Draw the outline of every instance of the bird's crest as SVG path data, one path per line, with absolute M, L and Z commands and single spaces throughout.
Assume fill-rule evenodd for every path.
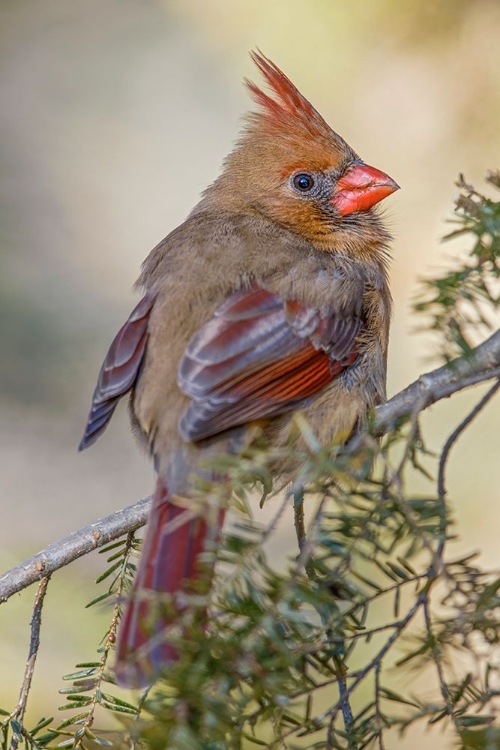
M 274 129 L 299 130 L 315 139 L 335 140 L 337 146 L 349 148 L 343 139 L 333 131 L 313 106 L 298 90 L 291 81 L 273 62 L 259 51 L 250 53 L 253 61 L 261 72 L 274 95 L 274 98 L 263 91 L 253 82 L 247 79 L 245 82 L 254 100 L 260 106 L 260 112 L 249 115 L 254 124 L 262 124 L 263 118 L 265 123 Z

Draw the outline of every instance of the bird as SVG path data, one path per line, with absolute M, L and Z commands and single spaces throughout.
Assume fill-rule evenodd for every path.
M 156 487 L 133 588 L 122 615 L 116 645 L 116 680 L 121 685 L 138 688 L 150 684 L 178 655 L 168 637 L 169 629 L 186 606 L 186 596 L 199 576 L 204 551 L 217 544 L 224 519 L 223 506 L 208 518 L 195 487 L 207 479 L 225 482 L 209 468 L 212 457 L 237 452 L 260 436 L 271 447 L 286 447 L 294 438 L 294 413 L 300 410 L 322 445 L 342 444 L 366 423 L 369 410 L 386 399 L 387 351 L 392 304 L 388 276 L 391 238 L 375 205 L 400 188 L 388 174 L 365 163 L 341 136 L 337 134 L 276 64 L 258 50 L 250 54 L 266 86 L 244 81 L 256 106 L 246 117 L 242 131 L 221 172 L 186 219 L 153 249 L 143 264 L 137 285 L 143 296 L 114 339 L 100 371 L 80 450 L 87 448 L 104 432 L 121 397 L 128 396 L 133 430 L 154 460 Z M 170 606 L 154 607 L 158 598 Z

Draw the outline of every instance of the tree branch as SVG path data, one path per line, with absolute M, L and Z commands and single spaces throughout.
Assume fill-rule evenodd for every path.
M 151 502 L 151 496 L 142 499 L 127 507 L 78 530 L 64 538 L 52 543 L 45 549 L 8 571 L 0 577 L 0 603 L 5 602 L 9 597 L 25 588 L 34 582 L 49 575 L 80 557 L 106 544 L 127 533 L 135 531 L 146 523 Z
M 474 350 L 471 356 L 458 358 L 431 372 L 423 375 L 417 380 L 377 409 L 373 429 L 378 436 L 384 434 L 401 419 L 412 414 L 423 410 L 441 399 L 446 398 L 463 389 L 500 375 L 500 329 Z
M 425 374 L 405 389 L 377 408 L 372 430 L 376 435 L 382 435 L 403 418 L 421 411 L 438 401 L 475 384 L 500 376 L 500 329 L 474 350 L 470 357 L 461 357 L 431 372 Z M 146 523 L 151 501 L 148 497 L 91 524 L 50 545 L 44 550 L 0 576 L 0 603 L 40 579 L 47 576 L 76 559 L 108 543 L 125 534 L 136 530 Z
M 16 719 L 22 726 L 28 698 L 30 690 L 40 643 L 41 614 L 45 596 L 50 577 L 43 578 L 39 585 L 38 591 L 36 596 L 31 623 L 31 631 L 29 652 L 25 670 L 25 673 L 17 705 L 8 718 L 7 722 Z M 19 743 L 18 738 L 14 732 L 10 745 L 10 750 L 17 750 Z
M 451 451 L 454 445 L 462 433 L 483 409 L 500 388 L 500 379 L 498 379 L 471 411 L 467 415 L 447 439 L 442 451 L 439 463 L 438 480 L 438 496 L 444 502 L 446 494 L 445 477 L 445 468 Z

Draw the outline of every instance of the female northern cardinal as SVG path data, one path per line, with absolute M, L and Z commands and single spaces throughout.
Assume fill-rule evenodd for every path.
M 196 476 L 203 476 L 203 463 L 215 453 L 238 450 L 251 431 L 262 430 L 272 446 L 284 445 L 290 435 L 292 412 L 300 407 L 321 442 L 343 442 L 363 420 L 368 410 L 385 399 L 386 360 L 391 303 L 387 277 L 388 235 L 372 207 L 399 188 L 387 174 L 363 163 L 349 145 L 335 133 L 278 67 L 261 54 L 251 55 L 273 93 L 271 97 L 251 82 L 246 82 L 259 110 L 249 115 L 240 141 L 226 160 L 223 171 L 185 221 L 150 252 L 137 283 L 146 293 L 114 340 L 101 369 L 80 450 L 94 442 L 105 429 L 120 398 L 130 392 L 132 423 L 154 457 L 157 485 L 133 592 L 124 613 L 117 644 L 117 680 L 124 685 L 145 685 L 175 654 L 165 632 L 175 615 L 160 614 L 150 631 L 155 591 L 170 594 L 174 611 L 182 609 L 182 594 L 198 574 L 197 558 L 205 547 L 209 527 L 198 511 L 188 510 Z

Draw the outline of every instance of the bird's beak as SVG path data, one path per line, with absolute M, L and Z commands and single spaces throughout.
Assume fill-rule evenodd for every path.
M 344 216 L 359 211 L 364 211 L 370 208 L 400 188 L 399 185 L 385 173 L 360 161 L 356 161 L 343 177 L 338 180 L 332 202 L 340 215 Z

